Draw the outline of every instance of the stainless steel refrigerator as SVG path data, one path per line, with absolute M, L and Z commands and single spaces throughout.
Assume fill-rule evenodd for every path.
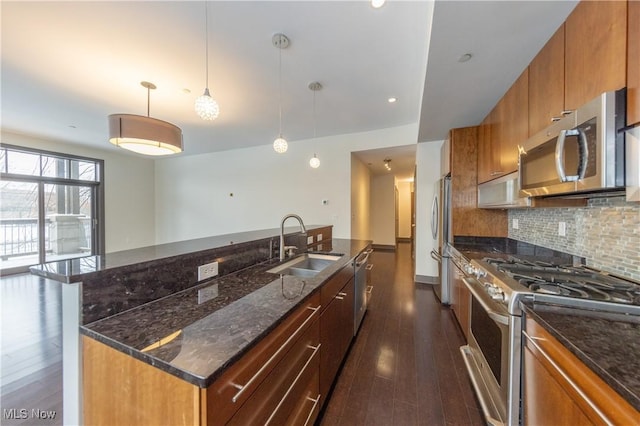
M 447 247 L 447 243 L 452 242 L 451 219 L 451 179 L 448 175 L 436 182 L 434 190 L 434 198 L 432 203 L 431 218 L 431 229 L 433 239 L 437 241 L 437 247 L 431 251 L 431 257 L 438 262 L 439 281 L 435 284 L 434 289 L 436 295 L 442 304 L 448 305 L 450 302 L 450 292 L 448 272 L 450 259 Z

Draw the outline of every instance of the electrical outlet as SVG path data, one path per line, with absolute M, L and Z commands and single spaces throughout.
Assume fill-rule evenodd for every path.
M 198 269 L 198 281 L 217 276 L 218 274 L 218 262 L 212 262 L 207 264 L 199 266 Z
M 313 244 L 314 240 L 313 239 L 313 235 L 307 237 L 307 245 Z
M 217 297 L 219 294 L 218 283 L 198 290 L 198 304 L 204 303 Z
M 323 237 L 323 235 L 321 234 L 317 234 L 317 239 L 318 243 L 320 241 L 322 241 Z
M 517 219 L 513 219 L 512 222 L 512 227 L 514 230 L 518 230 L 519 228 L 519 220 Z
M 561 236 L 566 236 L 566 222 L 559 222 L 558 225 L 558 235 Z

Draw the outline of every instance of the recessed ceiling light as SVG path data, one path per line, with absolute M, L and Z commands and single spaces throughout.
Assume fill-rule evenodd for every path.
M 384 5 L 386 0 L 371 0 L 371 4 L 373 8 L 380 8 Z
M 471 53 L 465 53 L 459 57 L 458 62 L 465 63 L 463 62 L 468 62 L 473 56 L 473 54 Z
M 395 97 L 390 97 L 389 99 L 388 97 L 388 102 L 390 103 L 394 103 L 397 102 L 397 98 Z

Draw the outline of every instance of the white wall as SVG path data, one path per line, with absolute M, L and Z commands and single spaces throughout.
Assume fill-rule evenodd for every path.
M 371 177 L 371 206 L 370 210 L 372 239 L 374 244 L 387 245 L 395 247 L 396 243 L 395 236 L 395 180 L 393 175 L 380 175 Z
M 387 129 L 290 142 L 287 153 L 279 155 L 274 152 L 270 144 L 257 147 L 190 156 L 180 156 L 156 161 L 156 242 L 162 243 L 249 230 L 278 227 L 283 216 L 288 213 L 298 213 L 307 224 L 328 224 L 334 226 L 333 235 L 339 238 L 351 238 L 351 152 L 356 151 L 412 144 L 417 140 L 417 124 Z M 321 162 L 320 168 L 312 170 L 307 163 L 315 151 Z M 323 199 L 328 201 L 327 205 L 322 204 Z
M 105 192 L 105 212 L 106 252 L 112 252 L 127 249 L 155 245 L 154 191 L 155 183 L 153 160 L 128 154 L 121 154 L 107 150 L 101 150 L 84 147 L 80 145 L 48 140 L 9 132 L 2 130 L 2 143 L 104 160 L 105 174 L 104 188 Z
M 360 160 L 355 155 L 351 154 L 351 239 L 372 240 L 369 209 L 370 211 L 370 184 L 371 174 L 369 168 Z
M 417 169 L 415 186 L 416 196 L 416 263 L 415 274 L 421 276 L 438 277 L 438 265 L 430 256 L 431 250 L 437 247 L 437 240 L 432 239 L 430 224 L 431 204 L 433 200 L 435 184 L 438 180 L 440 176 L 440 149 L 443 141 L 437 141 L 433 142 L 424 142 L 417 145 L 416 159 L 417 165 Z
M 399 222 L 398 235 L 399 238 L 411 238 L 411 198 L 412 182 L 404 181 L 396 181 L 396 186 L 398 190 L 398 224 Z

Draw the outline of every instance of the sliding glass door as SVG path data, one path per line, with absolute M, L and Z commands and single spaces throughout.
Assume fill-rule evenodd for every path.
M 0 269 L 3 274 L 27 271 L 29 265 L 103 253 L 102 210 L 101 161 L 9 146 L 0 146 L 0 169 L 2 180 L 0 184 Z

